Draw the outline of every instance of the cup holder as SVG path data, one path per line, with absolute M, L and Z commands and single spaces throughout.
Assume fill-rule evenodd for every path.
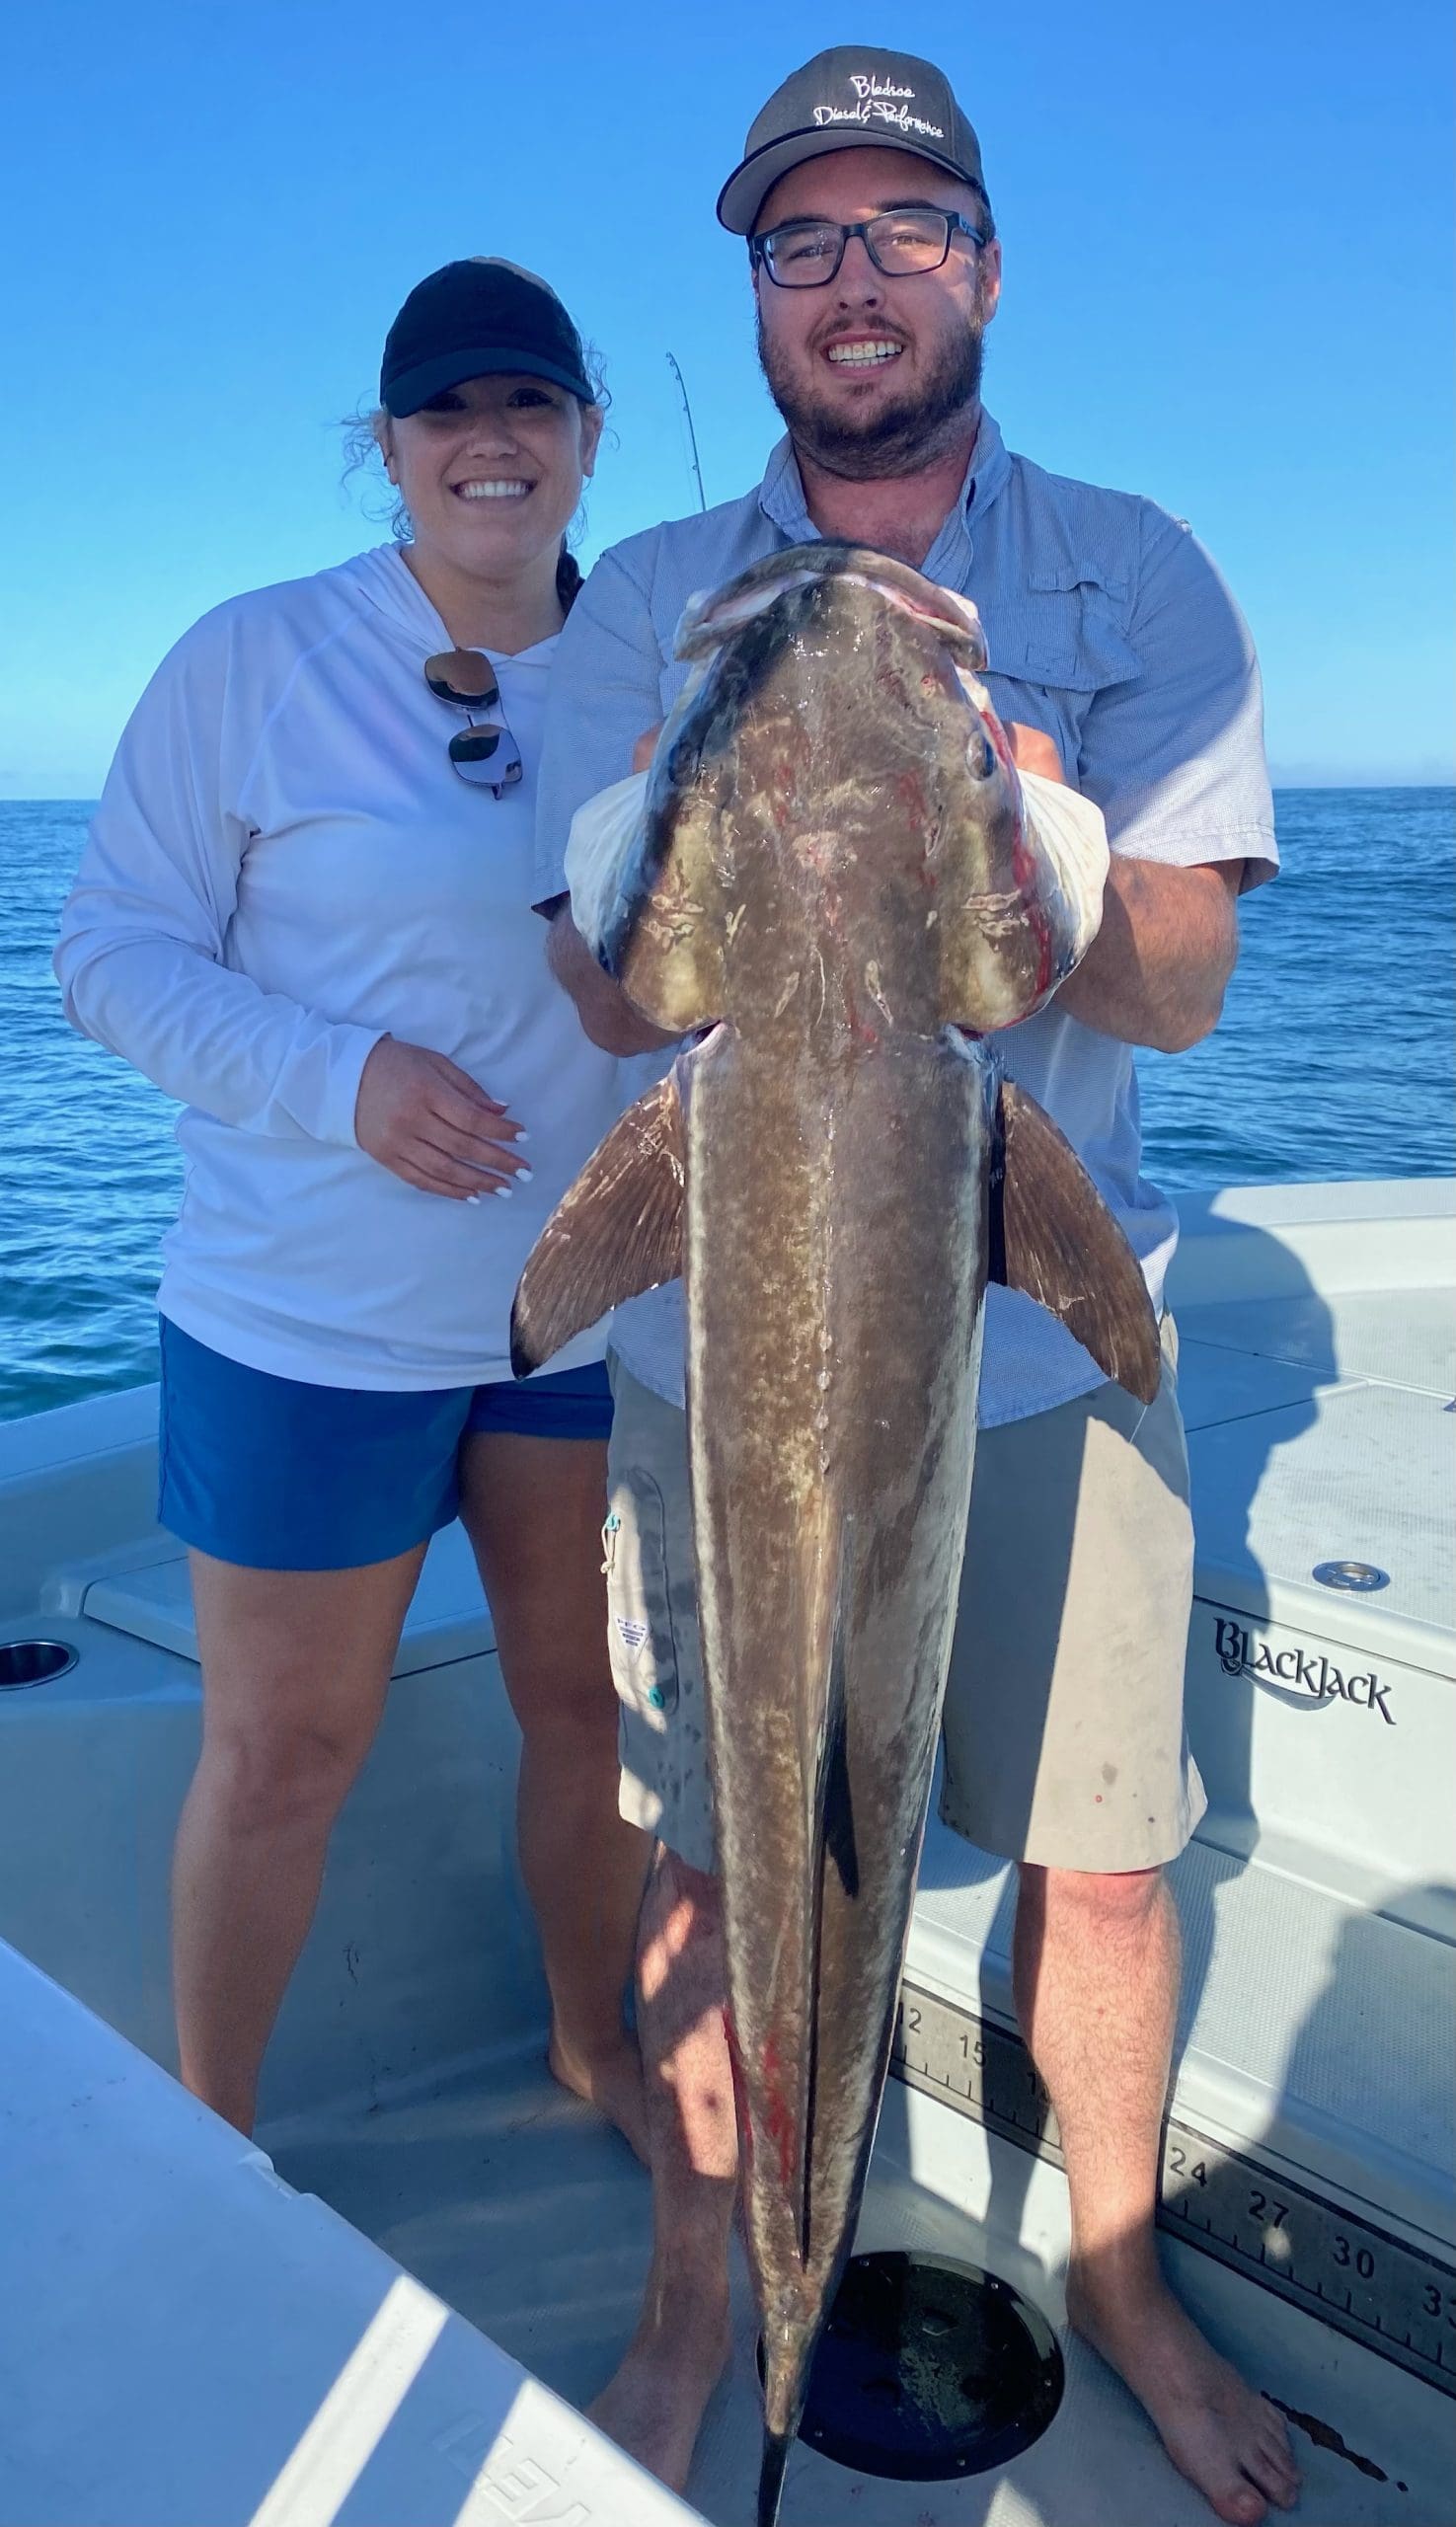
M 67 1672 L 78 1663 L 78 1652 L 68 1645 L 46 1640 L 18 1640 L 0 1643 L 0 1693 L 23 1690 L 47 1683 Z

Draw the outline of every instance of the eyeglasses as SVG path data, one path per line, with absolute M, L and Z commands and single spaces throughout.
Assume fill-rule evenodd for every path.
M 435 697 L 465 712 L 468 725 L 449 740 L 448 755 L 458 775 L 473 786 L 489 787 L 498 799 L 523 777 L 519 750 L 501 713 L 498 683 L 489 659 L 478 651 L 459 650 L 430 656 L 423 664 L 424 679 Z
M 849 239 L 860 237 L 874 266 L 887 277 L 924 273 L 940 268 L 948 258 L 952 236 L 959 232 L 983 248 L 986 236 L 957 212 L 911 210 L 887 212 L 852 225 L 806 220 L 789 222 L 749 239 L 750 258 L 780 287 L 803 288 L 826 285 L 838 275 Z

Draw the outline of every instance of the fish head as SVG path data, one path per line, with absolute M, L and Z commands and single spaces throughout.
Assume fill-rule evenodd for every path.
M 1031 1014 L 1069 969 L 1068 946 L 1078 928 L 1038 840 L 1007 740 L 981 679 L 987 649 L 975 607 L 890 556 L 828 540 L 782 550 L 687 607 L 675 644 L 691 672 L 658 740 L 636 849 L 603 959 L 646 1015 L 683 1030 L 727 1018 L 741 1029 L 828 1030 L 851 1045 L 879 1043 L 891 1029 L 934 1034 L 949 1021 L 981 1033 Z

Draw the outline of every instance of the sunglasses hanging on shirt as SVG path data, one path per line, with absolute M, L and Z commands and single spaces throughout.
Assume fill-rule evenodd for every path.
M 498 683 L 489 658 L 479 651 L 456 650 L 428 657 L 422 671 L 430 691 L 442 702 L 465 713 L 467 725 L 449 739 L 448 755 L 459 776 L 473 786 L 490 788 L 498 799 L 523 777 L 519 750 L 501 712 Z

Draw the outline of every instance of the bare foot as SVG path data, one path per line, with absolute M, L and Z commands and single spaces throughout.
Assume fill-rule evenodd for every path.
M 620 2129 L 643 2165 L 650 2165 L 648 2122 L 640 2053 L 634 2041 L 624 2033 L 619 2048 L 587 2058 L 568 2050 L 554 2030 L 548 2049 L 548 2066 L 554 2078 L 575 2096 L 594 2107 Z
M 654 2320 L 645 2316 L 618 2372 L 588 2410 L 588 2418 L 643 2466 L 675 2492 L 684 2492 L 706 2406 L 728 2362 L 731 2342 L 727 2294 L 713 2308 L 665 2309 Z
M 1269 2502 L 1285 2510 L 1295 2505 L 1300 2482 L 1282 2416 L 1213 2350 L 1160 2278 L 1094 2282 L 1074 2264 L 1068 2278 L 1067 2303 L 1071 2322 L 1122 2378 L 1149 2414 L 1173 2463 L 1207 2498 L 1218 2517 L 1238 2527 L 1253 2527 L 1265 2517 Z

